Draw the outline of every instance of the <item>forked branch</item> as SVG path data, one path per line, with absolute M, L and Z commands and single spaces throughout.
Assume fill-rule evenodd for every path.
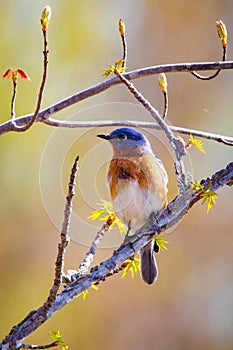
M 117 77 L 113 77 L 64 99 L 54 104 L 39 112 L 35 121 L 44 123 L 47 125 L 55 127 L 78 128 L 86 127 L 125 126 L 137 127 L 138 126 L 159 129 L 159 126 L 155 123 L 151 123 L 140 121 L 120 121 L 122 120 L 114 121 L 111 120 L 107 121 L 67 121 L 51 118 L 51 116 L 62 110 L 107 90 L 112 87 L 121 83 L 121 80 Z M 229 61 L 225 62 L 215 62 L 193 63 L 185 63 L 170 65 L 153 66 L 132 71 L 124 74 L 124 77 L 129 80 L 133 80 L 152 75 L 156 75 L 160 73 L 179 72 L 191 72 L 195 70 L 203 71 L 208 70 L 214 70 L 219 69 L 224 70 L 233 69 L 233 61 Z M 219 142 L 231 146 L 233 145 L 233 137 L 222 135 L 216 135 L 212 133 L 175 126 L 171 126 L 171 130 L 184 134 L 201 137 Z M 11 131 L 15 131 L 14 124 L 11 120 L 7 121 L 7 122 L 0 124 L 0 135 Z M 29 123 L 32 118 L 33 118 L 34 114 L 29 114 L 17 118 L 17 125 L 22 126 Z
M 67 285 L 61 293 L 59 293 L 46 314 L 42 313 L 43 306 L 36 310 L 29 313 L 18 325 L 14 326 L 10 332 L 0 344 L 0 350 L 16 349 L 19 348 L 25 337 L 32 333 L 42 324 L 65 305 L 70 302 L 79 294 L 93 285 L 102 281 L 116 272 L 117 268 L 128 258 L 130 257 L 150 240 L 152 237 L 157 235 L 168 228 L 171 227 L 181 220 L 192 206 L 202 198 L 190 189 L 186 192 L 178 196 L 164 209 L 154 225 L 146 233 L 136 240 L 117 249 L 110 258 L 103 262 L 98 266 L 92 268 L 89 274 L 76 278 L 71 284 Z M 226 168 L 219 171 L 212 175 L 211 177 L 201 181 L 204 189 L 211 189 L 212 191 L 216 191 L 227 185 L 233 185 L 233 163 L 229 163 Z

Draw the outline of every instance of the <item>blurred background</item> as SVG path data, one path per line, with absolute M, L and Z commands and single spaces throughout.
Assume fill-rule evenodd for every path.
M 119 274 L 99 285 L 99 291 L 90 290 L 87 299 L 78 298 L 56 314 L 25 342 L 34 344 L 49 343 L 49 330 L 60 330 L 71 349 L 150 349 L 233 349 L 233 298 L 232 189 L 224 188 L 219 193 L 216 204 L 207 216 L 205 207 L 198 203 L 177 227 L 165 236 L 169 243 L 169 249 L 158 254 L 159 278 L 150 288 L 142 283 L 139 274 L 132 280 L 130 275 L 121 280 Z M 10 328 L 24 318 L 29 311 L 40 306 L 47 296 L 52 283 L 60 227 L 63 219 L 64 203 L 70 169 L 75 156 L 80 154 L 80 169 L 71 228 L 72 241 L 67 251 L 66 268 L 76 268 L 80 263 L 101 222 L 91 222 L 87 218 L 101 199 L 110 200 L 105 181 L 107 163 L 111 156 L 111 147 L 95 137 L 98 132 L 109 132 L 111 128 L 70 130 L 53 128 L 39 123 L 24 133 L 8 133 L 0 137 L 0 191 L 2 200 L 0 208 L 1 228 L 0 243 L 1 302 L 0 339 L 9 332 Z M 118 29 L 119 17 L 125 20 L 128 46 L 128 70 L 154 65 L 179 62 L 217 61 L 222 57 L 221 45 L 215 27 L 216 20 L 222 19 L 227 26 L 229 35 L 228 56 L 232 60 L 233 2 L 229 0 L 207 1 L 123 1 L 55 1 L 51 0 L 52 18 L 49 30 L 49 75 L 43 100 L 43 108 L 103 80 L 102 70 L 121 57 L 122 49 Z M 9 68 L 21 67 L 30 75 L 32 82 L 19 81 L 16 108 L 17 116 L 31 113 L 35 107 L 42 71 L 42 38 L 39 21 L 41 12 L 46 3 L 42 1 L 10 0 L 1 3 L 0 38 L 2 52 L 0 60 L 2 74 Z M 167 75 L 169 86 L 169 122 L 174 125 L 199 129 L 232 136 L 233 83 L 233 71 L 223 71 L 217 79 L 207 82 L 200 81 L 185 72 Z M 112 119 L 151 120 L 149 115 L 138 105 L 123 85 L 119 85 L 53 116 L 63 120 L 97 120 Z M 204 141 L 205 155 L 192 148 L 186 162 L 195 179 L 201 179 L 224 167 L 232 158 L 232 148 L 213 142 Z M 169 147 L 162 134 L 154 130 L 141 130 L 148 136 L 156 153 L 162 158 L 170 177 L 169 199 L 173 198 L 177 192 L 173 169 L 173 162 Z M 135 81 L 135 84 L 160 112 L 163 108 L 163 99 L 155 76 Z M 0 112 L 1 123 L 9 119 L 12 88 L 11 81 L 0 80 L 1 97 Z M 96 257 L 96 264 L 110 256 L 114 247 L 124 238 L 112 230 L 106 237 Z

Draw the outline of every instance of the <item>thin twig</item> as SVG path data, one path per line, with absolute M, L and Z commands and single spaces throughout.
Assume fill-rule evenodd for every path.
M 46 349 L 54 347 L 56 347 L 60 344 L 59 343 L 58 341 L 54 341 L 54 342 L 48 344 L 42 345 L 36 345 L 26 344 L 22 344 L 21 347 L 23 349 L 34 349 L 32 350 Z
M 15 80 L 13 80 L 13 93 L 11 103 L 11 121 L 15 129 L 16 127 L 17 129 L 17 126 L 15 116 L 16 116 L 15 109 L 15 103 L 17 92 L 17 79 Z
M 125 35 L 121 35 L 122 42 L 123 48 L 123 57 L 122 68 L 125 68 L 126 67 L 127 57 L 127 43 L 125 37 Z
M 18 127 L 17 126 L 17 124 L 15 122 L 15 115 L 16 117 L 15 108 L 15 102 L 17 93 L 18 77 L 19 75 L 22 79 L 26 80 L 31 81 L 31 80 L 27 73 L 21 68 L 13 69 L 9 68 L 3 75 L 2 77 L 3 79 L 7 79 L 11 78 L 11 79 L 13 83 L 13 92 L 11 102 L 11 121 L 14 128 Z
M 163 92 L 164 100 L 164 110 L 162 116 L 163 119 L 166 119 L 168 111 L 168 96 L 167 92 Z
M 149 122 L 137 121 L 126 120 L 106 121 L 73 121 L 75 122 L 63 121 L 50 118 L 44 122 L 50 126 L 70 128 L 81 128 L 104 127 L 122 126 L 135 127 L 139 127 L 159 130 L 160 128 L 158 124 Z M 175 132 L 186 135 L 190 135 L 197 136 L 206 139 L 218 142 L 229 146 L 233 146 L 233 137 L 217 134 L 207 132 L 203 131 L 175 126 L 170 126 L 170 129 Z
M 127 58 L 127 44 L 125 36 L 125 24 L 122 18 L 121 20 L 120 18 L 119 23 L 119 31 L 121 38 L 122 42 L 123 50 L 122 65 L 121 65 L 123 69 L 123 71 L 125 71 Z
M 43 37 L 43 58 L 44 56 L 43 63 L 43 74 L 38 96 L 37 103 L 33 116 L 30 118 L 29 122 L 22 126 L 19 125 L 21 124 L 14 125 L 13 129 L 14 131 L 23 132 L 27 130 L 33 125 L 37 118 L 40 110 L 44 91 L 47 78 L 48 64 L 48 55 L 49 51 L 48 48 L 47 35 L 47 31 L 43 30 L 42 29 Z M 18 123 L 18 118 L 16 120 Z
M 52 118 L 49 118 L 44 121 L 38 119 L 37 122 L 43 122 L 47 125 L 52 127 L 75 128 L 82 128 L 105 127 L 123 126 L 130 127 L 139 127 L 159 130 L 161 128 L 155 123 L 147 122 L 132 120 L 107 120 L 91 121 L 93 120 L 87 121 L 65 121 Z M 191 135 L 200 137 L 204 139 L 210 140 L 230 146 L 233 146 L 233 137 L 228 136 L 219 134 L 216 134 L 199 130 L 186 128 L 175 126 L 170 126 L 170 129 L 175 132 L 186 135 Z M 4 124 L 4 130 L 0 128 L 0 135 L 5 133 L 9 132 L 11 128 L 11 122 L 9 121 Z M 30 119 L 30 115 L 25 117 L 17 118 L 18 125 L 20 119 L 23 125 Z
M 163 120 L 164 119 L 167 117 L 168 109 L 168 87 L 167 78 L 165 74 L 166 73 L 160 73 L 158 79 L 158 84 L 163 94 L 164 98 L 164 110 L 162 116 Z
M 122 68 L 126 69 L 124 68 L 126 68 L 127 56 L 127 43 L 125 37 L 125 35 L 121 35 L 122 42 L 123 48 L 123 55 L 122 64 Z
M 78 269 L 78 274 L 81 275 L 86 274 L 88 271 L 94 258 L 96 251 L 100 245 L 100 243 L 106 232 L 108 232 L 111 225 L 112 224 L 107 221 L 98 232 L 91 246 L 84 259 L 80 265 Z
M 104 235 L 109 229 L 110 226 L 107 223 L 103 225 L 103 227 L 98 232 L 96 235 L 96 236 L 92 243 L 90 248 L 81 264 L 79 266 L 78 270 L 78 274 L 83 275 L 85 275 L 88 271 L 92 262 L 93 262 L 94 256 L 97 250 Z
M 175 163 L 175 169 L 178 176 L 177 179 L 178 185 L 181 193 L 187 190 L 190 186 L 190 175 L 186 172 L 182 157 L 187 154 L 183 144 L 180 140 L 176 138 L 172 131 L 165 121 L 159 114 L 157 110 L 151 105 L 149 101 L 145 99 L 143 95 L 136 89 L 134 85 L 130 82 L 121 74 L 117 68 L 115 68 L 114 72 L 121 80 L 125 84 L 129 90 L 134 96 L 145 108 L 157 122 L 160 128 L 166 135 L 173 149 L 177 159 Z
M 75 160 L 71 171 L 69 185 L 68 194 L 66 198 L 66 203 L 64 213 L 64 218 L 60 238 L 60 242 L 58 245 L 58 252 L 56 261 L 55 266 L 55 275 L 53 285 L 51 289 L 48 297 L 44 304 L 42 309 L 42 313 L 46 314 L 51 307 L 57 295 L 62 283 L 62 279 L 64 267 L 64 259 L 67 246 L 70 240 L 69 236 L 70 222 L 72 211 L 72 200 L 75 193 L 74 189 L 76 182 L 76 175 L 78 168 L 78 163 L 79 157 L 77 156 Z
M 190 73 L 197 78 L 203 80 L 207 80 L 205 81 L 213 79 L 217 77 L 221 71 L 221 69 L 218 69 L 213 75 L 205 76 L 198 74 L 200 73 L 198 73 L 194 71 Z M 223 46 L 223 54 L 222 61 L 225 62 L 226 58 L 227 50 L 227 46 Z
M 93 241 L 89 250 L 86 254 L 85 257 L 82 262 L 79 266 L 78 270 L 68 270 L 67 274 L 63 276 L 63 279 L 65 283 L 70 283 L 74 280 L 82 276 L 86 275 L 94 259 L 94 256 L 96 252 L 100 245 L 100 243 L 105 233 L 109 231 L 111 224 L 112 226 L 112 220 L 110 216 L 109 218 L 99 231 L 97 233 Z
M 15 119 L 15 102 L 17 91 L 17 82 L 15 81 L 13 81 L 13 93 L 11 101 L 11 119 L 13 123 Z

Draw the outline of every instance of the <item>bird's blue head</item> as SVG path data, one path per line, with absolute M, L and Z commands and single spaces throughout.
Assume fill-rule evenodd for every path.
M 144 135 L 137 131 L 137 130 L 130 128 L 120 128 L 111 132 L 111 133 L 107 135 L 101 134 L 96 136 L 110 141 L 113 147 L 114 151 L 117 151 L 121 153 L 128 152 L 134 152 L 139 153 L 143 152 L 150 153 L 152 152 L 151 149 L 149 142 Z

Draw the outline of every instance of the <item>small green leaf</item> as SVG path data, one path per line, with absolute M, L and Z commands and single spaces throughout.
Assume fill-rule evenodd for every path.
M 204 186 L 200 184 L 201 183 L 197 180 L 196 179 L 195 183 L 192 184 L 192 188 L 194 192 L 204 191 Z
M 114 68 L 117 68 L 118 71 L 122 73 L 126 72 L 125 71 L 125 67 L 122 67 L 122 63 L 123 64 L 125 60 L 124 59 L 120 59 L 120 60 L 115 61 Z
M 170 243 L 169 242 L 165 240 L 162 236 L 156 236 L 155 239 L 156 243 L 161 250 L 166 250 L 168 249 L 166 245 L 166 244 Z
M 77 295 L 77 298 L 81 296 L 83 297 L 83 301 L 84 299 L 85 301 L 88 294 L 88 289 L 81 292 L 81 293 Z M 98 289 L 99 288 L 95 285 L 91 285 L 93 286 L 89 287 L 97 291 Z
M 120 234 L 126 234 L 127 230 L 127 229 L 119 219 L 117 219 L 115 223 L 117 226 L 120 232 Z
M 51 331 L 50 333 L 50 337 L 53 341 L 58 343 L 62 348 L 62 350 L 67 350 L 68 348 L 68 346 L 63 339 L 63 338 L 59 330 L 57 331 Z
M 122 67 L 122 63 L 125 61 L 122 59 L 115 61 L 114 65 L 109 65 L 109 67 L 103 70 L 103 76 L 107 76 L 106 77 L 110 75 L 110 74 L 114 72 L 115 68 L 121 73 L 124 73 L 125 71 L 125 67 Z
M 218 195 L 217 193 L 209 189 L 210 188 L 205 189 L 203 185 L 201 185 L 199 181 L 196 181 L 192 186 L 194 192 L 197 192 L 197 195 L 203 198 L 202 204 L 205 204 L 203 203 L 207 202 L 207 215 L 212 207 L 216 202 L 215 200 Z
M 96 285 L 92 285 L 91 288 L 97 291 L 99 289 Z
M 208 214 L 213 205 L 216 203 L 215 198 L 219 195 L 213 191 L 212 191 L 209 189 L 205 191 L 203 195 L 203 199 L 202 204 L 204 204 L 207 200 L 207 214 Z
M 127 274 L 129 272 L 131 273 L 131 277 L 134 278 L 135 274 L 138 271 L 140 271 L 140 260 L 139 258 L 136 258 L 132 259 L 128 259 L 122 263 L 123 271 L 122 276 L 121 274 L 121 279 L 123 279 Z
M 103 74 L 102 75 L 106 77 L 107 77 L 112 73 L 114 72 L 114 66 L 110 65 L 109 66 L 109 67 L 103 70 Z
M 195 138 L 191 135 L 193 134 L 190 134 L 189 145 L 193 145 L 194 146 L 200 151 L 203 153 L 205 153 L 205 149 L 203 148 L 203 144 L 202 140 L 197 139 L 193 139 Z
M 98 219 L 102 221 L 108 221 L 110 218 L 112 223 L 109 229 L 110 231 L 116 224 L 121 234 L 126 233 L 127 229 L 126 228 L 123 224 L 118 218 L 114 211 L 113 206 L 110 202 L 103 200 L 102 199 L 102 203 L 97 203 L 97 204 L 99 207 L 100 208 L 92 212 L 90 216 L 87 217 L 94 221 Z

